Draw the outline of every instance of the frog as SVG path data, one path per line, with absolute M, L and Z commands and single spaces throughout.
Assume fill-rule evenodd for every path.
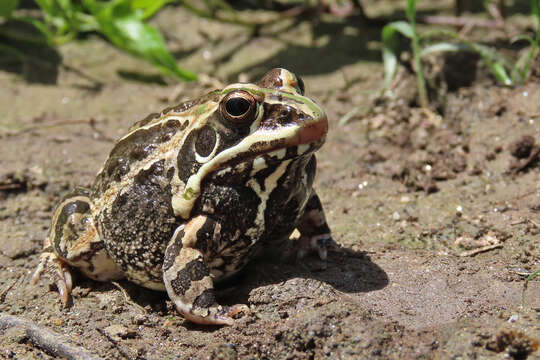
M 324 144 L 328 130 L 327 115 L 320 105 L 306 95 L 303 79 L 286 69 L 277 68 L 267 72 L 257 83 L 235 83 L 151 115 L 135 123 L 115 144 L 102 168 L 89 188 L 77 187 L 61 199 L 54 211 L 49 232 L 44 242 L 40 260 L 32 278 L 34 285 L 44 275 L 55 284 L 62 303 L 67 305 L 73 286 L 72 270 L 76 269 L 86 277 L 99 281 L 126 279 L 148 289 L 165 291 L 179 313 L 193 323 L 213 325 L 232 325 L 241 313 L 250 311 L 246 304 L 220 305 L 216 299 L 215 283 L 229 279 L 266 248 L 289 241 L 293 232 L 298 231 L 296 253 L 300 259 L 312 251 L 325 261 L 329 249 L 335 245 L 319 198 L 313 187 L 316 170 L 315 152 Z

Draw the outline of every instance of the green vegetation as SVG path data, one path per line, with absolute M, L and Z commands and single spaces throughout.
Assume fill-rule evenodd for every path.
M 179 68 L 174 57 L 170 54 L 160 33 L 146 22 L 167 4 L 180 5 L 197 16 L 249 27 L 256 33 L 261 27 L 287 18 L 309 14 L 309 8 L 316 5 L 307 1 L 294 2 L 288 9 L 279 13 L 275 12 L 265 20 L 253 18 L 243 19 L 230 2 L 223 0 L 203 0 L 199 1 L 183 0 L 34 0 L 41 11 L 26 11 L 19 9 L 19 0 L 0 0 L 0 25 L 12 20 L 29 24 L 41 33 L 43 37 L 30 36 L 23 31 L 8 30 L 0 26 L 0 50 L 13 56 L 25 59 L 32 60 L 24 51 L 17 47 L 14 43 L 38 44 L 47 45 L 53 48 L 89 33 L 98 33 L 119 48 L 152 64 L 164 74 L 182 80 L 196 80 L 196 74 Z M 421 60 L 429 54 L 437 52 L 447 52 L 468 51 L 478 53 L 497 81 L 506 86 L 513 86 L 525 82 L 530 75 L 533 61 L 538 54 L 540 41 L 540 0 L 530 0 L 531 13 L 535 23 L 535 36 L 524 34 L 517 37 L 513 41 L 527 43 L 527 48 L 516 61 L 509 60 L 493 47 L 471 41 L 454 31 L 443 30 L 420 33 L 417 28 L 417 0 L 406 0 L 405 12 L 407 20 L 392 22 L 384 26 L 381 33 L 383 48 L 382 52 L 385 76 L 384 89 L 387 90 L 395 76 L 398 63 L 398 42 L 400 35 L 409 39 L 412 56 L 412 64 L 416 76 L 420 106 L 425 107 L 429 105 L 428 93 Z M 355 1 L 351 0 L 357 9 L 362 7 Z M 254 2 L 262 6 L 263 2 Z M 1 39 L 11 39 L 6 42 Z
M 174 58 L 167 49 L 164 41 L 160 33 L 145 22 L 164 6 L 173 0 L 115 0 L 109 1 L 87 0 L 78 1 L 64 0 L 35 0 L 43 12 L 43 17 L 36 17 L 20 14 L 16 11 L 19 0 L 1 0 L 0 5 L 0 18 L 23 21 L 31 24 L 41 32 L 49 45 L 54 47 L 65 43 L 84 33 L 96 32 L 102 35 L 119 48 L 133 55 L 141 58 L 149 62 L 159 69 L 163 74 L 185 80 L 194 80 L 198 77 L 193 73 L 179 68 Z M 17 41 L 36 42 L 35 38 L 12 34 L 1 34 L 10 37 L 17 37 Z M 16 54 L 20 52 L 14 47 L 0 43 L 0 49 Z
M 424 76 L 422 69 L 421 58 L 431 53 L 438 52 L 446 52 L 469 51 L 479 54 L 486 65 L 497 80 L 504 85 L 513 86 L 525 82 L 530 75 L 531 65 L 538 52 L 540 40 L 540 0 L 531 0 L 531 13 L 535 21 L 535 37 L 524 35 L 519 36 L 513 41 L 527 41 L 530 45 L 529 49 L 515 62 L 508 60 L 496 50 L 485 45 L 469 41 L 456 32 L 450 31 L 437 31 L 421 36 L 416 29 L 416 0 L 407 0 L 406 11 L 408 22 L 400 21 L 389 23 L 382 29 L 383 57 L 385 75 L 384 90 L 388 89 L 395 75 L 397 66 L 397 39 L 398 33 L 410 39 L 413 56 L 414 70 L 416 74 L 420 105 L 426 108 L 428 104 L 428 100 Z
M 413 56 L 419 94 L 420 105 L 423 107 L 428 107 L 428 100 L 425 82 L 422 69 L 420 49 L 420 38 L 416 30 L 416 0 L 407 0 L 406 13 L 409 23 L 403 21 L 393 22 L 385 26 L 382 31 L 383 53 L 383 59 L 385 71 L 385 87 L 388 87 L 395 74 L 397 63 L 397 59 L 395 50 L 397 39 L 397 33 L 400 33 L 410 39 L 411 39 Z
M 525 294 L 529 281 L 533 280 L 539 273 L 540 275 L 540 269 L 537 269 L 537 270 L 530 274 L 525 281 L 522 291 L 522 297 L 521 306 L 524 307 L 525 305 Z

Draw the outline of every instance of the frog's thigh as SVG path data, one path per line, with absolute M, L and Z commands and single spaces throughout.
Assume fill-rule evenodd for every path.
M 121 278 L 122 274 L 119 268 L 109 256 L 105 249 L 104 243 L 100 238 L 94 221 L 90 213 L 91 207 L 89 199 L 82 196 L 77 196 L 65 200 L 58 208 L 53 219 L 53 223 L 49 237 L 54 252 L 60 259 L 77 268 L 87 276 L 93 279 L 102 281 Z
M 197 216 L 185 225 L 178 228 L 175 232 L 166 250 L 163 268 L 164 273 L 163 278 L 167 292 L 179 312 L 187 319 L 200 324 L 220 324 L 231 325 L 234 321 L 232 316 L 236 313 L 245 309 L 245 305 L 221 306 L 216 301 L 213 286 L 213 282 L 209 268 L 204 261 L 203 253 L 197 248 L 197 244 L 210 244 L 214 236 L 214 230 L 217 224 L 214 220 L 205 216 Z
M 98 279 L 110 278 L 119 274 L 115 264 L 108 258 L 90 215 L 91 206 L 88 196 L 89 191 L 79 187 L 70 194 L 56 207 L 48 237 L 44 240 L 44 247 L 40 262 L 33 275 L 32 280 L 35 285 L 43 274 L 56 284 L 62 303 L 67 304 L 72 287 L 72 280 L 70 266 L 78 267 L 89 276 Z

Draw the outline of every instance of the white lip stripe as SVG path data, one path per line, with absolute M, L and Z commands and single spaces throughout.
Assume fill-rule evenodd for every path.
M 252 177 L 247 184 L 249 186 L 255 191 L 261 200 L 257 210 L 257 214 L 254 223 L 253 227 L 248 229 L 245 234 L 253 239 L 252 240 L 251 246 L 258 240 L 264 231 L 265 227 L 265 214 L 267 202 L 272 192 L 277 186 L 279 180 L 285 172 L 289 164 L 293 160 L 286 160 L 281 163 L 274 171 L 271 175 L 266 178 L 264 184 L 264 190 L 262 190 L 258 182 L 253 177 L 255 175 L 252 171 Z M 260 170 L 259 168 L 255 173 Z

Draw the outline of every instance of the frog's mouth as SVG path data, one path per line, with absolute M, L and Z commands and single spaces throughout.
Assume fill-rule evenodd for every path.
M 326 116 L 312 123 L 303 126 L 297 131 L 295 135 L 287 141 L 287 146 L 296 146 L 314 143 L 320 141 L 322 138 L 324 143 L 325 134 L 328 132 L 328 123 L 327 118 Z
M 275 130 L 261 129 L 254 133 L 250 137 L 250 143 L 245 146 L 243 151 L 237 153 L 227 161 L 221 163 L 219 168 L 223 168 L 249 162 L 262 155 L 270 161 L 281 161 L 304 156 L 317 150 L 324 144 L 328 128 L 327 116 L 321 116 L 320 118 L 304 123 L 300 126 L 285 126 Z

